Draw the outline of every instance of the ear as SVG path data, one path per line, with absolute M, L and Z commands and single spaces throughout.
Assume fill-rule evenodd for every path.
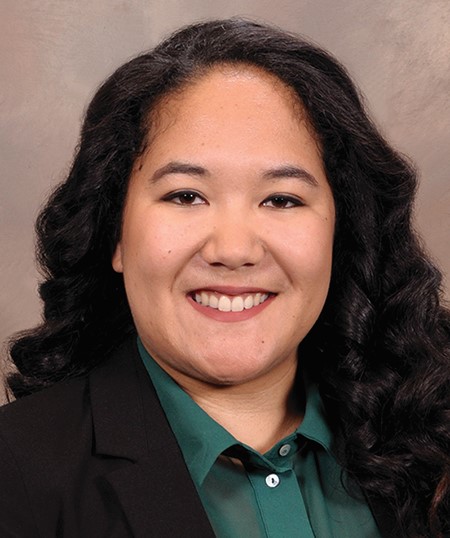
M 112 257 L 112 266 L 114 270 L 115 271 L 119 273 L 123 273 L 122 249 L 120 240 L 116 246 L 116 247 Z

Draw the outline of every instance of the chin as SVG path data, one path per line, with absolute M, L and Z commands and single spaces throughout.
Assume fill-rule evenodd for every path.
M 200 379 L 212 385 L 225 387 L 241 385 L 255 380 L 269 373 L 273 369 L 269 366 L 265 366 L 260 363 L 258 365 L 257 361 L 250 361 L 247 363 L 229 364 L 224 368 L 223 363 L 227 360 L 222 358 L 222 367 L 212 368 L 208 368 L 208 370 L 203 372 L 202 379 Z

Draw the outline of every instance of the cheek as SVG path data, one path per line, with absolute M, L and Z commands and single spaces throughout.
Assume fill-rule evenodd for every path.
M 124 273 L 134 274 L 134 279 L 141 277 L 161 280 L 177 273 L 186 262 L 195 250 L 196 239 L 197 235 L 185 225 L 181 226 L 162 215 L 156 214 L 134 222 L 124 229 L 122 241 L 122 250 L 124 254 Z
M 327 290 L 331 274 L 333 241 L 333 227 L 327 222 L 322 222 L 317 225 L 303 225 L 297 233 L 290 235 L 289 240 L 286 236 L 283 252 L 285 262 L 290 269 L 291 278 L 301 287 L 303 292 L 322 290 Z

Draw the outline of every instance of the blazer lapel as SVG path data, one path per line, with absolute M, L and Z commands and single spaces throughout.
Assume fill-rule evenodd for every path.
M 96 455 L 116 458 L 112 470 L 103 477 L 114 492 L 135 538 L 172 538 L 176 536 L 214 538 L 214 534 L 190 476 L 175 438 L 169 426 L 150 379 L 139 357 L 135 338 L 120 348 L 111 358 L 90 374 L 90 393 L 92 408 Z
M 156 463 L 153 457 L 110 473 L 105 478 L 117 495 L 125 515 L 132 530 L 132 535 L 138 538 L 172 538 L 178 536 L 194 538 L 204 537 L 213 538 L 214 534 L 193 485 L 183 476 L 184 470 L 175 461 L 170 453 L 161 453 Z

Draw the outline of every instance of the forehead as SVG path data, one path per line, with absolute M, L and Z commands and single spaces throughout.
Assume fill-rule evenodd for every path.
M 268 138 L 291 132 L 294 137 L 299 128 L 307 131 L 320 155 L 321 153 L 318 138 L 309 121 L 307 113 L 299 97 L 292 88 L 274 75 L 257 66 L 244 64 L 219 65 L 202 72 L 177 89 L 162 96 L 152 109 L 148 119 L 148 133 L 146 141 L 146 148 L 178 131 L 187 143 L 200 130 L 205 136 L 205 143 L 218 137 L 214 136 L 220 131 L 223 140 L 229 135 L 235 136 L 236 126 L 242 136 L 250 140 L 267 133 Z M 212 131 L 208 137 L 208 130 Z

